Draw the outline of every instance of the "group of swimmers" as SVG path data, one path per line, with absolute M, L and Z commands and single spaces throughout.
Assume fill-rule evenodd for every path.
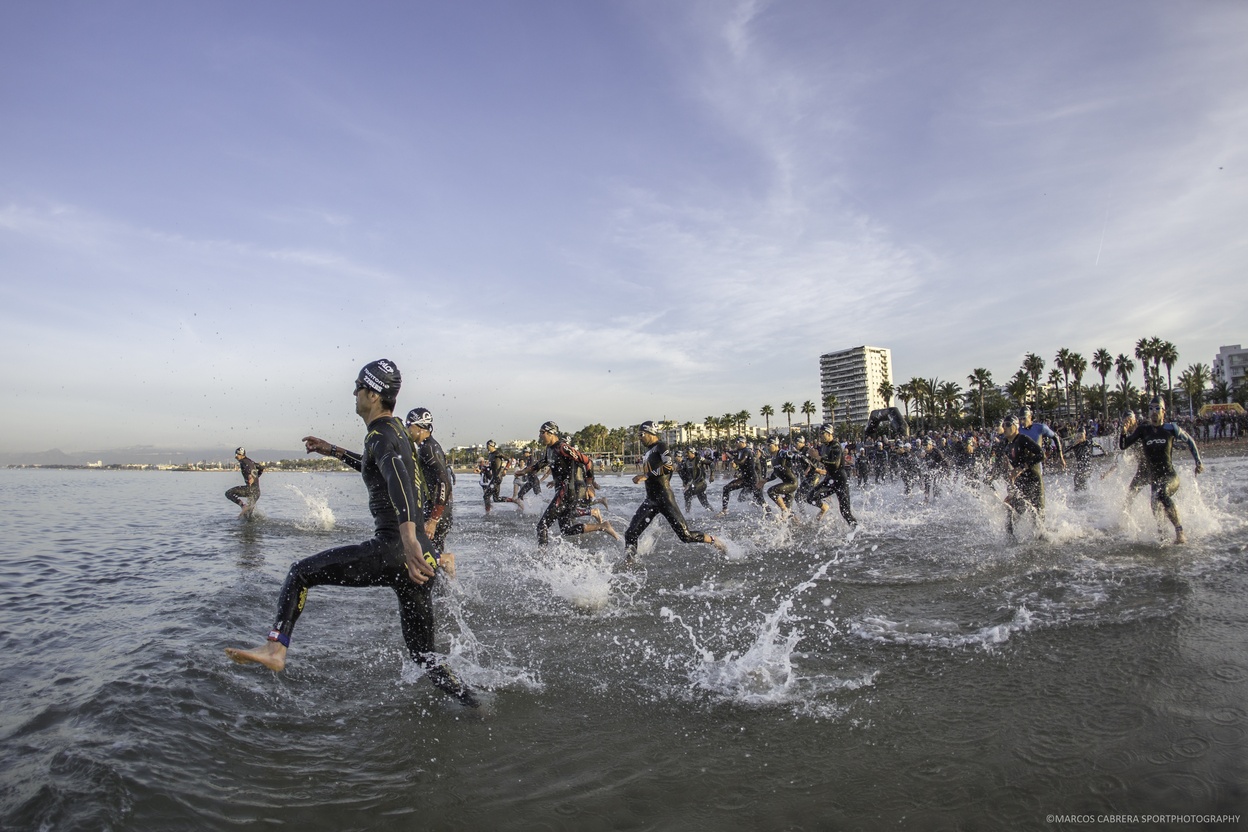
M 438 687 L 469 707 L 479 704 L 475 694 L 435 654 L 432 592 L 440 571 L 454 575 L 454 556 L 443 549 L 452 524 L 453 477 L 433 433 L 433 414 L 424 407 L 414 408 L 403 421 L 394 416 L 402 376 L 392 361 L 382 359 L 363 366 L 354 384 L 355 410 L 367 427 L 362 453 L 348 450 L 311 435 L 302 438 L 307 452 L 332 457 L 362 473 L 375 531 L 370 540 L 327 550 L 292 564 L 281 590 L 274 622 L 263 645 L 253 649 L 227 648 L 230 659 L 282 671 L 295 625 L 312 586 L 390 587 L 398 596 L 403 636 L 411 656 Z M 730 459 L 734 475 L 722 489 L 720 515 L 726 513 L 734 491 L 766 507 L 768 497 L 784 517 L 792 517 L 799 502 L 815 506 L 822 521 L 833 495 L 851 532 L 858 525 L 850 503 L 849 472 L 862 461 L 876 464 L 878 478 L 889 456 L 884 442 L 852 449 L 837 441 L 833 424 L 820 425 L 818 445 L 799 435 L 786 448 L 772 436 L 764 458 L 740 435 Z M 491 455 L 480 467 L 487 513 L 492 502 L 511 502 L 523 509 L 521 484 L 540 493 L 540 476 L 549 471 L 553 496 L 536 523 L 538 543 L 547 545 L 552 525 L 566 538 L 601 531 L 617 539 L 622 538 L 594 507 L 598 501 L 593 459 L 570 444 L 553 420 L 539 427 L 540 452 L 526 456 L 514 474 L 513 498 L 502 497 L 499 488 L 508 463 L 492 441 L 486 446 Z M 969 481 L 991 483 L 998 477 L 1006 478 L 1008 527 L 1013 535 L 1016 514 L 1043 515 L 1043 441 L 1053 441 L 1058 462 L 1066 466 L 1060 439 L 1025 408 L 1003 420 L 983 471 L 975 467 L 980 456 L 974 436 L 954 444 L 949 457 L 928 437 L 910 461 L 899 464 L 904 479 L 917 469 L 930 498 L 933 478 L 941 471 L 960 469 Z M 645 495 L 624 534 L 624 567 L 636 565 L 639 537 L 657 516 L 663 516 L 682 542 L 708 544 L 724 552 L 726 543 L 708 532 L 690 529 L 670 485 L 673 472 L 682 479 L 686 513 L 695 498 L 710 511 L 705 489 L 713 477 L 713 461 L 693 448 L 673 454 L 653 421 L 645 421 L 637 429 L 644 450 L 634 484 L 645 484 Z M 1138 468 L 1129 488 L 1132 496 L 1148 484 L 1154 509 L 1161 508 L 1174 527 L 1176 543 L 1184 542 L 1183 529 L 1172 498 L 1179 485 L 1171 457 L 1174 442 L 1188 444 L 1199 474 L 1203 469 L 1195 442 L 1177 425 L 1165 421 L 1165 401 L 1153 398 L 1147 422 L 1125 421 L 1118 438 L 1122 450 L 1141 446 Z M 260 469 L 240 447 L 235 452 L 246 483 L 226 494 L 249 515 L 259 496 Z M 907 459 L 912 449 L 889 441 L 898 458 Z

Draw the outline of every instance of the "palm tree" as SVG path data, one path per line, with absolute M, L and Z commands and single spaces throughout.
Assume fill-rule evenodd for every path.
M 1189 417 L 1194 418 L 1194 413 L 1203 403 L 1203 396 L 1211 376 L 1209 367 L 1200 362 L 1189 366 L 1180 376 L 1180 386 L 1188 397 L 1189 405 Z
M 744 433 L 748 425 L 751 415 L 748 410 L 741 410 L 735 416 L 735 420 L 740 424 L 740 433 Z
M 905 410 L 905 418 L 908 425 L 910 416 L 909 413 L 909 404 L 912 399 L 911 390 L 908 384 L 896 388 L 895 394 L 897 399 L 902 402 Z
M 1073 352 L 1068 356 L 1067 363 L 1070 374 L 1074 377 L 1075 385 L 1076 410 L 1077 418 L 1082 418 L 1082 399 L 1081 395 L 1082 385 L 1082 379 L 1088 367 L 1088 362 L 1081 354 Z
M 1031 380 L 1025 370 L 1020 368 L 1014 375 L 1006 385 L 1006 391 L 1020 406 L 1026 403 L 1031 384 Z
M 830 414 L 830 422 L 834 427 L 835 423 L 835 410 L 839 403 L 839 399 L 833 394 L 829 394 L 824 397 L 822 402 L 824 411 Z
M 968 377 L 968 384 L 977 389 L 977 394 L 981 418 L 981 429 L 986 429 L 985 408 L 984 400 L 986 388 L 992 385 L 992 381 L 991 372 L 985 368 L 975 368 Z
M 1153 376 L 1153 383 L 1152 396 L 1160 395 L 1160 371 L 1161 355 L 1164 343 L 1158 336 L 1154 336 L 1149 339 L 1149 352 L 1153 365 L 1152 378 Z
M 1173 391 L 1172 368 L 1178 361 L 1178 355 L 1177 348 L 1172 342 L 1166 341 L 1162 341 L 1157 352 L 1157 356 L 1161 363 L 1165 365 L 1167 373 L 1167 385 L 1168 393 L 1167 398 L 1168 409 L 1172 410 L 1173 405 L 1172 400 Z
M 1094 354 L 1091 364 L 1094 370 L 1099 373 L 1102 379 L 1101 392 L 1103 407 L 1103 421 L 1108 421 L 1107 375 L 1114 369 L 1113 357 L 1106 348 L 1098 348 Z
M 961 388 L 955 381 L 942 382 L 938 385 L 937 396 L 945 414 L 946 426 L 951 426 L 953 409 L 959 407 L 961 396 Z
M 885 380 L 881 382 L 877 389 L 877 391 L 884 401 L 884 406 L 889 407 L 896 389 L 890 381 Z
M 1134 349 L 1134 357 L 1139 360 L 1144 376 L 1144 386 L 1145 392 L 1151 392 L 1152 386 L 1149 369 L 1149 363 L 1153 356 L 1153 342 L 1160 339 L 1141 338 L 1137 340 Z
M 1222 403 L 1229 403 L 1233 392 L 1229 384 L 1223 378 L 1219 378 L 1212 383 L 1211 397 L 1215 402 Z
M 759 414 L 765 417 L 765 429 L 767 434 L 770 435 L 770 417 L 776 413 L 770 404 L 766 404 L 760 408 Z
M 1060 348 L 1057 353 L 1054 362 L 1055 366 L 1060 372 L 1063 378 L 1064 400 L 1065 407 L 1068 415 L 1070 411 L 1070 391 L 1069 380 L 1071 372 L 1071 358 L 1073 354 L 1068 348 Z
M 1034 353 L 1027 353 L 1022 364 L 1022 368 L 1025 373 L 1031 380 L 1031 388 L 1038 397 L 1039 389 L 1039 381 L 1043 373 L 1045 366 L 1044 360 Z
M 1122 394 L 1122 401 L 1121 408 L 1124 409 L 1131 407 L 1129 394 L 1130 390 L 1130 374 L 1135 370 L 1136 366 L 1135 362 L 1125 354 L 1119 354 L 1115 360 L 1116 373 L 1120 380 L 1120 387 Z
M 801 407 L 801 411 L 806 417 L 808 435 L 811 427 L 811 417 L 817 410 L 815 404 L 810 400 L 806 400 Z
M 712 442 L 714 442 L 717 437 L 717 421 L 715 416 L 706 416 L 703 421 L 703 424 L 706 428 Z
M 786 418 L 788 433 L 791 434 L 791 416 L 797 411 L 793 403 L 787 401 L 782 404 L 781 412 L 786 416 Z

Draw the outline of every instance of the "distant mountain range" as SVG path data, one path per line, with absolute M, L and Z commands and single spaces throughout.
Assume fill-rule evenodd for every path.
M 100 462 L 106 465 L 142 464 L 158 465 L 163 464 L 176 465 L 197 462 L 211 462 L 234 463 L 233 448 L 187 449 L 173 449 L 150 446 L 135 446 L 125 448 L 67 453 L 57 448 L 40 452 L 0 452 L 0 466 L 13 465 L 84 465 Z M 302 449 L 288 449 L 248 448 L 247 452 L 249 457 L 259 462 L 275 461 L 282 459 L 298 459 L 307 456 Z

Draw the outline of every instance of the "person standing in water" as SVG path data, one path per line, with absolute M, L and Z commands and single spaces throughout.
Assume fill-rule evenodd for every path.
M 1203 466 L 1195 440 L 1176 424 L 1165 422 L 1165 400 L 1156 395 L 1150 402 L 1148 421 L 1140 424 L 1128 435 L 1124 429 L 1119 438 L 1120 448 L 1124 450 L 1139 442 L 1143 450 L 1142 470 L 1147 469 L 1147 481 L 1150 486 L 1150 503 L 1155 514 L 1160 506 L 1175 529 L 1175 544 L 1183 544 L 1186 539 L 1177 509 L 1172 498 L 1179 486 L 1179 480 L 1172 461 L 1172 452 L 1175 441 L 1186 443 L 1195 462 L 1195 475 L 1203 472 Z M 1129 498 L 1133 498 L 1142 486 L 1133 480 Z
M 303 438 L 307 452 L 331 456 L 361 472 L 369 497 L 369 508 L 374 520 L 374 537 L 364 542 L 329 549 L 293 564 L 279 594 L 277 614 L 265 644 L 255 649 L 226 648 L 227 656 L 241 664 L 256 663 L 275 671 L 284 670 L 292 634 L 312 587 L 324 585 L 392 588 L 398 599 L 403 636 L 412 659 L 423 667 L 433 684 L 468 706 L 477 706 L 475 695 L 443 664 L 437 662 L 434 647 L 434 616 L 430 593 L 437 573 L 436 550 L 424 530 L 424 518 L 415 486 L 412 446 L 401 421 L 392 415 L 401 383 L 401 374 L 392 361 L 381 359 L 363 366 L 354 385 L 355 410 L 367 426 L 363 454 L 358 454 L 311 435 Z
M 516 476 L 524 476 L 549 468 L 555 495 L 539 519 L 537 526 L 538 544 L 544 546 L 549 543 L 549 527 L 557 522 L 562 536 L 569 537 L 602 530 L 619 540 L 619 535 L 608 521 L 589 523 L 579 522 L 578 511 L 594 485 L 592 459 L 571 446 L 561 435 L 557 424 L 548 420 L 539 428 L 539 440 L 545 447 L 544 452 L 535 455 L 532 463 L 518 471 Z
M 642 472 L 633 478 L 634 484 L 645 483 L 645 498 L 634 515 L 624 536 L 625 552 L 624 565 L 635 563 L 638 539 L 658 514 L 662 514 L 683 543 L 710 543 L 722 552 L 727 550 L 725 545 L 708 533 L 690 530 L 680 511 L 670 487 L 670 479 L 674 466 L 666 445 L 661 439 L 653 421 L 646 421 L 639 426 L 638 433 L 641 442 L 646 449 L 641 461 Z
M 238 447 L 235 451 L 235 458 L 239 463 L 242 476 L 245 484 L 231 488 L 225 492 L 225 497 L 241 507 L 240 517 L 250 518 L 260 495 L 259 478 L 263 471 L 263 466 L 257 464 L 246 455 L 245 447 Z

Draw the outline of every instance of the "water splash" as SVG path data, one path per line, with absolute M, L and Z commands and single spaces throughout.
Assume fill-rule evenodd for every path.
M 295 521 L 295 526 L 300 529 L 310 531 L 329 531 L 335 527 L 336 518 L 329 506 L 327 496 L 323 494 L 306 494 L 293 484 L 286 484 L 286 488 L 292 491 L 305 502 L 305 513 L 303 517 Z
M 828 568 L 839 561 L 839 555 L 820 566 L 811 577 L 796 586 L 758 626 L 753 642 L 743 652 L 729 651 L 721 658 L 700 643 L 698 635 L 682 616 L 665 606 L 660 610 L 663 619 L 677 624 L 684 629 L 699 659 L 690 672 L 690 679 L 695 687 L 732 700 L 747 704 L 774 704 L 807 698 L 809 691 L 800 690 L 799 679 L 793 664 L 794 650 L 805 634 L 792 615 L 795 600 L 826 576 Z

